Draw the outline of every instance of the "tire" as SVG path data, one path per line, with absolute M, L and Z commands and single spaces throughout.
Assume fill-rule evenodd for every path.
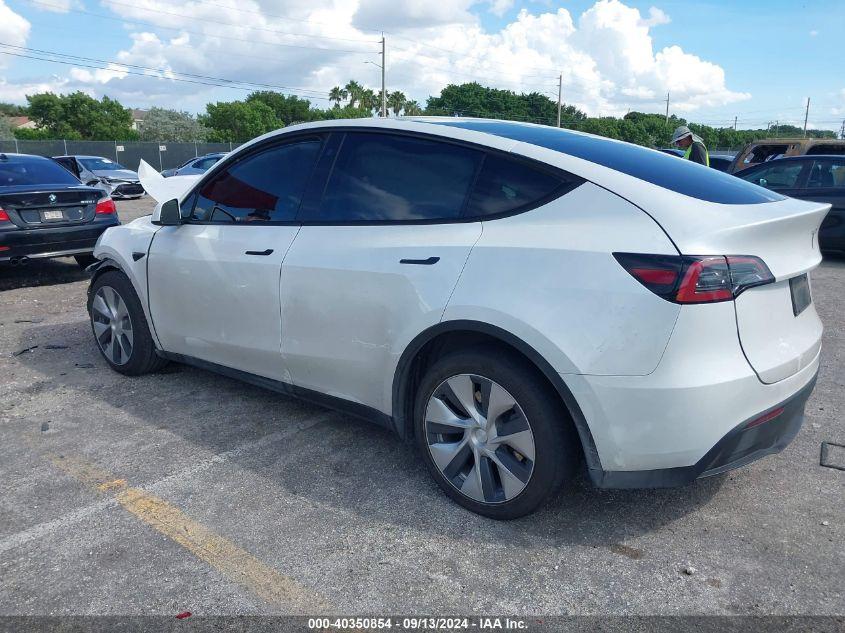
M 168 362 L 157 354 L 140 301 L 131 282 L 125 274 L 119 271 L 113 270 L 104 273 L 93 282 L 89 295 L 88 306 L 89 317 L 96 344 L 100 352 L 112 369 L 123 374 L 135 376 L 158 371 Z
M 558 396 L 535 367 L 523 358 L 506 350 L 474 348 L 450 354 L 439 359 L 427 370 L 417 391 L 414 412 L 415 438 L 429 471 L 445 493 L 462 506 L 478 514 L 500 520 L 519 518 L 532 512 L 556 493 L 564 482 L 574 476 L 582 455 L 581 446 L 573 424 Z M 485 419 L 491 405 L 496 411 L 491 423 Z M 476 408 L 474 412 L 462 404 L 468 402 Z M 467 427 L 455 427 L 456 419 Z
M 77 264 L 83 270 L 98 260 L 91 254 L 80 254 L 73 256 Z

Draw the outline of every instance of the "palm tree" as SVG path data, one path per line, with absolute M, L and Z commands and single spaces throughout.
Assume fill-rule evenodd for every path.
M 359 99 L 360 108 L 371 111 L 380 108 L 380 99 L 372 89 L 362 89 Z
M 349 106 L 354 107 L 360 100 L 362 94 L 365 90 L 361 84 L 354 80 L 350 80 L 344 87 L 349 99 Z
M 339 107 L 341 101 L 346 99 L 348 95 L 348 91 L 343 88 L 336 86 L 330 90 L 329 96 L 329 100 L 335 102 L 335 107 Z
M 403 104 L 404 116 L 417 116 L 422 114 L 422 109 L 418 102 L 414 100 L 407 101 Z
M 404 105 L 406 101 L 406 96 L 400 91 L 395 91 L 388 94 L 387 97 L 387 105 L 393 110 L 394 116 L 398 116 Z

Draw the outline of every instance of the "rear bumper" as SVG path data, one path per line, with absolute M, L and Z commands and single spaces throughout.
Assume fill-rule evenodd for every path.
M 682 486 L 697 479 L 715 475 L 739 468 L 768 455 L 780 452 L 796 437 L 803 423 L 805 406 L 816 384 L 817 371 L 808 384 L 787 400 L 742 422 L 723 437 L 695 464 L 684 467 L 637 471 L 614 471 L 590 470 L 590 476 L 596 486 L 606 488 L 653 488 Z M 747 424 L 771 412 L 775 412 L 784 409 L 777 417 L 749 428 Z
M 57 257 L 88 253 L 92 252 L 99 236 L 109 227 L 120 225 L 116 214 L 111 222 L 102 221 L 74 226 L 23 230 L 19 229 L 0 232 L 0 247 L 7 247 L 0 251 L 0 262 L 7 261 L 20 257 L 37 258 Z

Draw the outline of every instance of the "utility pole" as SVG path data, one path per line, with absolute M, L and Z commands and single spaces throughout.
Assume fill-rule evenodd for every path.
M 737 116 L 735 116 L 733 128 L 736 132 L 737 126 Z
M 387 116 L 386 95 L 385 68 L 386 69 L 385 40 L 384 33 L 382 33 L 381 44 L 381 55 L 382 59 L 381 74 L 382 92 L 381 117 L 384 118 Z
M 669 107 L 670 94 L 667 90 L 666 106 L 666 110 L 665 121 L 668 125 Z
M 558 104 L 557 105 L 557 127 L 560 128 L 561 126 L 561 120 L 562 98 L 562 72 L 559 76 Z
M 808 97 L 805 112 L 804 126 L 803 135 L 806 139 L 807 127 L 808 117 L 810 101 L 810 97 Z

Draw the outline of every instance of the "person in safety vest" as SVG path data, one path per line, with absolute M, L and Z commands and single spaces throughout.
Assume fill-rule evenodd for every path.
M 672 144 L 685 151 L 683 158 L 689 160 L 699 163 L 709 167 L 709 155 L 706 147 L 701 138 L 691 132 L 687 126 L 680 126 L 674 131 L 672 139 Z

